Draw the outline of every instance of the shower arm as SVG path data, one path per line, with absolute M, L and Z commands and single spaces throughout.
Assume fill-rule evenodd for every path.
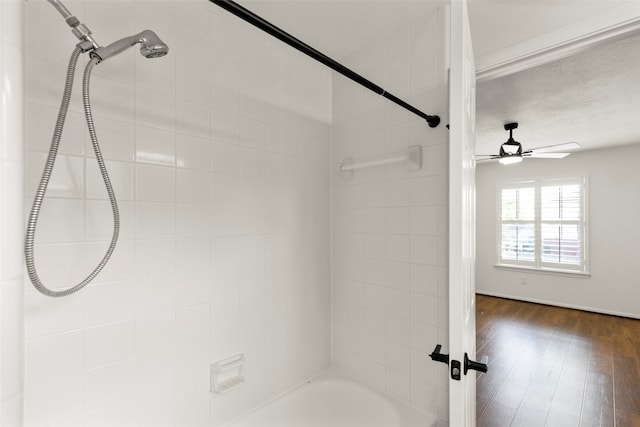
M 70 27 L 72 32 L 80 41 L 77 46 L 81 48 L 83 52 L 98 49 L 99 47 L 98 43 L 93 39 L 91 30 L 84 24 L 80 22 L 78 18 L 74 16 L 60 0 L 48 0 L 62 16 Z

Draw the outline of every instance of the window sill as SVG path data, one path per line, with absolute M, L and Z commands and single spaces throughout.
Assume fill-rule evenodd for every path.
M 592 275 L 587 272 L 574 271 L 568 270 L 563 270 L 547 268 L 538 268 L 525 266 L 521 266 L 502 264 L 496 264 L 493 266 L 497 269 L 509 271 L 524 271 L 532 273 L 553 275 L 560 276 L 583 278 L 588 278 Z

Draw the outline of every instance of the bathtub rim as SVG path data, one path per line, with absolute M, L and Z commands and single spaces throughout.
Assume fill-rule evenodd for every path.
M 401 427 L 428 426 L 433 426 L 448 425 L 441 423 L 445 420 L 439 420 L 436 414 L 432 414 L 399 400 L 393 396 L 377 390 L 334 366 L 330 366 L 315 374 L 307 380 L 284 391 L 273 398 L 259 405 L 247 412 L 222 424 L 220 427 L 231 427 L 264 408 L 274 403 L 285 396 L 293 393 L 303 387 L 316 383 L 345 382 L 355 384 L 388 401 L 393 408 L 399 418 Z

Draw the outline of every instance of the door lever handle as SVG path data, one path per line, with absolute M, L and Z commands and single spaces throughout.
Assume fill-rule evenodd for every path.
M 439 343 L 435 348 L 433 352 L 429 355 L 432 360 L 435 361 L 447 364 L 448 366 L 449 362 L 449 355 L 440 353 L 442 347 Z
M 488 362 L 488 357 L 486 356 L 483 357 L 480 362 L 473 361 L 468 358 L 468 354 L 465 352 L 464 361 L 464 374 L 466 375 L 470 369 L 485 373 L 487 372 L 488 368 L 487 364 Z

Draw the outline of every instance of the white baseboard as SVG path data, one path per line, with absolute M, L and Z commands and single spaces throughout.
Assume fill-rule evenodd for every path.
M 574 309 L 591 312 L 610 315 L 635 319 L 640 319 L 640 315 L 636 314 L 615 311 L 577 305 L 561 303 L 558 302 L 532 298 L 527 298 L 499 293 L 476 290 L 477 294 L 502 298 L 547 305 L 560 307 Z

